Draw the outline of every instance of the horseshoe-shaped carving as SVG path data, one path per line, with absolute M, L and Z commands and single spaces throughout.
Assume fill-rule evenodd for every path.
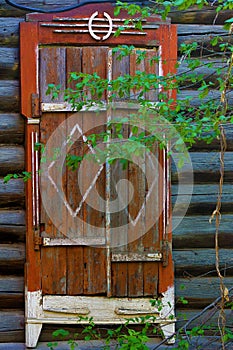
M 88 25 L 89 32 L 92 37 L 96 40 L 106 40 L 111 35 L 113 26 L 112 19 L 108 13 L 104 12 L 104 17 L 108 19 L 109 25 L 109 29 L 107 33 L 107 34 L 102 37 L 99 36 L 95 34 L 92 28 L 92 23 L 94 19 L 98 16 L 98 11 L 96 11 L 96 12 L 92 14 L 89 20 Z

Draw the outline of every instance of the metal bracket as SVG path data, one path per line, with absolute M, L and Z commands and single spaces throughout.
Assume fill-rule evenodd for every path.
M 163 241 L 162 244 L 162 254 L 163 258 L 162 261 L 163 267 L 167 267 L 168 265 L 169 248 L 169 243 L 167 241 Z
M 39 118 L 41 115 L 40 108 L 40 104 L 39 95 L 34 93 L 32 93 L 31 96 L 31 102 L 32 118 Z
M 43 240 L 41 236 L 40 237 L 40 232 L 38 228 L 34 228 L 34 250 L 38 251 L 39 250 L 41 245 L 43 244 Z

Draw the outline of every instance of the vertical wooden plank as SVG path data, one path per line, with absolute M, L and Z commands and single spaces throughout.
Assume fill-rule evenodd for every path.
M 159 195 L 158 186 L 158 181 L 156 181 L 153 189 L 150 194 L 148 202 L 149 203 L 146 207 L 146 215 L 145 219 L 147 225 L 155 220 L 155 222 L 151 228 L 145 234 L 142 239 L 144 251 L 149 253 L 153 253 L 160 250 L 159 230 L 158 219 L 159 214 L 158 207 L 158 199 Z M 143 296 L 157 296 L 158 276 L 158 267 L 160 265 L 156 262 L 145 262 L 144 265 L 144 269 L 143 274 L 144 281 Z M 144 69 L 147 74 L 159 74 L 159 68 L 158 63 L 154 58 L 158 56 L 158 49 L 150 49 L 146 51 L 146 55 L 144 61 Z M 154 162 L 152 158 L 148 152 L 145 157 L 145 169 L 148 179 L 154 172 L 154 179 L 158 179 L 159 174 L 158 163 Z M 145 98 L 151 101 L 158 101 L 158 89 L 152 89 L 145 93 Z M 151 150 L 151 154 L 158 159 L 158 145 L 155 143 Z M 145 195 L 148 195 L 151 189 L 147 187 Z M 148 129 L 146 133 L 150 132 Z M 149 114 L 147 118 L 150 118 Z
M 38 33 L 38 27 L 37 23 L 20 23 L 20 47 L 21 97 L 21 113 L 28 118 L 32 117 L 31 93 L 38 93 Z M 39 290 L 41 289 L 41 260 L 40 251 L 34 251 L 33 203 L 34 199 L 32 179 L 26 182 L 26 224 L 27 228 L 26 241 L 26 258 L 25 275 L 26 287 L 29 292 Z M 26 125 L 26 162 L 25 166 L 26 170 L 31 173 L 33 170 L 34 147 L 32 138 L 32 134 L 39 133 L 39 125 Z
M 79 246 L 77 247 L 69 247 L 67 257 L 67 294 L 72 295 L 83 294 L 84 263 L 83 262 L 83 246 Z M 75 211 L 79 205 L 82 199 L 82 196 L 79 188 L 82 177 L 78 178 L 79 167 L 77 170 L 68 169 L 67 177 L 67 181 L 66 188 L 67 198 L 71 207 Z M 69 73 L 74 72 L 81 72 L 82 66 L 82 49 L 80 48 L 68 47 L 66 55 L 66 60 L 67 80 L 69 77 Z M 83 156 L 83 140 L 81 136 L 72 146 L 69 153 L 76 156 Z M 74 228 L 78 234 L 83 236 L 83 225 L 78 227 Z M 74 89 L 75 87 L 75 81 L 73 82 L 67 82 L 67 86 Z M 83 221 L 83 206 L 77 216 Z M 82 113 L 80 113 L 80 117 L 77 121 L 81 129 L 83 128 L 82 122 L 80 123 Z M 68 227 L 70 227 L 69 222 L 68 218 Z M 72 221 L 72 228 L 74 224 Z
M 143 253 L 144 249 L 141 238 L 137 237 L 144 232 L 145 224 L 145 218 L 144 214 L 140 215 L 140 212 L 145 198 L 145 180 L 144 175 L 140 168 L 136 164 L 130 163 L 129 165 L 128 176 L 129 180 L 132 184 L 134 189 L 134 194 L 133 198 L 129 204 L 129 213 L 131 220 L 135 220 L 139 214 L 139 218 L 136 225 L 134 226 L 131 225 L 128 231 L 128 240 L 132 242 L 128 244 L 128 252 L 134 253 Z M 128 265 L 128 296 L 133 297 L 138 297 L 143 295 L 143 262 L 129 262 Z
M 20 23 L 20 64 L 21 86 L 21 113 L 28 118 L 32 117 L 32 110 L 31 95 L 32 93 L 37 94 L 38 92 L 38 23 Z
M 40 90 L 41 102 L 51 102 L 51 96 L 46 94 L 47 89 L 49 84 L 60 85 L 61 90 L 65 89 L 66 85 L 66 67 L 65 63 L 66 57 L 66 49 L 62 47 L 42 47 L 40 50 Z M 59 94 L 58 98 L 54 99 L 53 98 L 53 102 L 64 102 L 63 94 Z
M 146 50 L 145 48 L 146 54 L 144 62 L 145 68 L 145 72 L 148 74 L 152 74 L 159 75 L 159 65 L 156 59 L 153 58 L 158 58 L 158 49 L 156 48 L 152 49 L 150 49 Z M 158 101 L 158 89 L 152 89 L 152 88 L 147 92 L 145 94 L 145 98 L 151 101 Z
M 66 263 L 67 247 L 41 247 L 42 281 L 42 290 L 44 294 L 66 294 Z M 41 120 L 41 141 L 44 145 L 52 133 L 61 123 L 65 121 L 66 115 L 63 113 L 49 113 L 47 114 L 43 114 Z M 52 238 L 59 237 L 65 238 L 64 237 L 53 224 L 52 218 L 48 217 L 45 211 L 42 206 L 41 224 L 44 228 L 46 235 Z M 54 215 L 61 217 L 63 222 L 66 220 L 66 216 L 64 214 L 64 210 L 61 202 L 57 203 L 56 201 L 53 201 L 53 192 L 48 195 L 48 200 L 52 201 L 54 209 Z M 57 140 L 59 146 L 60 140 Z M 53 151 L 51 150 L 51 156 Z
M 158 180 L 159 172 L 158 163 L 157 163 L 151 159 L 150 154 L 146 154 L 146 158 L 145 162 L 146 166 L 146 174 L 151 174 L 155 178 L 155 182 L 152 190 L 148 187 L 146 191 L 147 195 L 151 191 L 148 203 L 146 207 L 146 224 L 154 223 L 152 226 L 143 237 L 143 244 L 145 253 L 154 253 L 161 250 L 160 249 L 159 224 L 159 210 L 158 205 L 159 197 Z M 144 296 L 156 297 L 158 292 L 157 293 L 158 279 L 158 272 L 159 262 L 144 262 Z M 158 144 L 155 144 L 151 152 L 158 160 Z
M 25 277 L 26 285 L 29 292 L 41 290 L 41 254 L 39 250 L 35 251 L 34 248 L 34 241 L 33 212 L 33 189 L 32 178 L 26 182 L 26 225 L 27 229 L 26 240 L 26 256 Z M 39 133 L 39 125 L 27 125 L 26 130 L 26 171 L 32 173 L 33 169 L 33 165 L 32 161 L 34 144 L 33 146 L 32 133 Z
M 84 294 L 95 294 L 106 293 L 106 249 L 104 248 L 84 247 Z M 102 78 L 106 78 L 107 70 L 107 65 L 106 61 L 107 57 L 107 47 L 83 47 L 82 69 L 84 73 L 92 74 L 95 72 Z M 96 235 L 95 231 L 95 227 L 105 227 L 105 213 L 94 210 L 90 205 L 86 204 L 84 206 L 84 221 L 93 226 L 93 229 L 89 229 L 87 233 L 84 225 L 84 233 L 86 237 Z M 106 113 L 93 113 L 89 112 L 84 114 L 83 127 L 89 135 L 104 130 L 106 121 Z M 86 162 L 86 166 L 83 181 L 84 188 L 86 187 L 85 182 L 91 183 L 90 179 L 93 179 L 93 164 L 90 162 Z M 105 174 L 102 170 L 97 182 L 97 187 L 100 195 L 105 199 Z M 96 199 L 96 195 L 92 190 L 89 194 L 90 203 L 95 203 Z M 95 129 L 96 125 L 104 125 Z
M 167 204 L 171 202 L 170 194 L 169 167 L 169 162 L 166 158 L 166 154 L 164 152 L 161 156 L 161 163 L 164 168 L 163 179 L 163 188 L 165 187 L 167 192 L 162 194 L 163 202 L 164 204 L 166 201 L 166 206 L 163 220 L 169 216 L 169 222 L 161 223 L 161 240 L 165 242 L 168 246 L 168 260 L 166 266 L 159 264 L 159 285 L 158 292 L 161 293 L 165 292 L 169 286 L 174 286 L 174 275 L 172 257 L 172 238 L 171 215 L 171 207 L 167 208 Z M 177 55 L 177 44 L 176 27 L 175 25 L 165 26 L 161 25 L 160 30 L 160 38 L 162 50 L 161 56 L 162 68 L 162 74 L 166 76 L 168 73 L 172 74 L 176 72 L 176 64 L 175 66 Z M 171 89 L 168 93 L 168 97 L 171 98 L 176 99 L 176 91 Z M 170 212 L 166 213 L 168 209 Z
M 84 294 L 95 294 L 106 293 L 106 248 L 96 247 L 84 247 Z M 83 206 L 84 226 L 84 237 L 88 238 L 93 237 L 97 237 L 97 232 L 98 228 L 103 228 L 103 235 L 105 235 L 105 212 L 94 209 L 93 206 L 98 206 L 98 200 L 96 192 L 101 196 L 105 202 L 105 171 L 104 167 L 97 179 L 96 184 L 94 185 L 89 193 Z M 94 128 L 102 120 L 103 125 L 106 121 L 106 114 L 102 112 L 100 116 L 93 112 L 84 113 L 83 122 L 83 126 L 84 130 L 90 130 L 86 134 L 86 136 L 94 133 L 101 132 L 103 128 Z M 85 162 L 83 169 L 83 187 L 85 194 L 87 189 L 89 189 L 94 177 L 97 173 L 92 169 L 95 168 L 92 160 Z M 84 150 L 84 154 L 91 151 L 86 147 Z
M 143 155 L 138 157 L 138 160 L 141 165 L 141 168 L 137 165 L 131 162 L 129 163 L 128 174 L 128 178 L 133 186 L 134 191 L 134 195 L 128 207 L 129 209 L 130 220 L 137 220 L 136 226 L 130 225 L 128 233 L 128 239 L 131 243 L 128 244 L 128 251 L 132 253 L 142 253 L 144 249 L 141 236 L 143 236 L 145 228 L 145 213 L 140 212 L 142 208 L 145 203 L 145 190 L 146 188 L 145 175 L 143 171 L 145 171 L 145 155 Z M 130 262 L 128 265 L 128 295 L 132 297 L 136 297 L 143 296 L 143 262 Z M 134 76 L 137 70 L 143 72 L 145 69 L 145 60 L 143 60 L 139 63 L 137 63 L 137 55 L 136 50 L 130 55 L 130 75 Z M 133 92 L 135 100 L 137 98 L 139 91 L 135 90 Z M 128 134 L 130 134 L 132 129 L 130 129 Z M 139 130 L 139 133 L 143 131 L 144 130 Z
M 114 241 L 117 246 L 117 248 L 112 249 L 112 252 L 115 253 L 125 252 L 127 249 L 127 234 L 128 212 L 128 206 L 123 210 L 119 210 L 115 213 L 111 215 L 111 223 L 112 227 L 119 227 L 119 233 L 116 238 L 114 235 Z M 112 296 L 122 297 L 127 296 L 128 290 L 128 284 L 127 280 L 128 276 L 128 263 L 116 262 L 112 264 Z M 119 180 L 124 179 L 128 179 L 128 168 L 123 169 L 122 165 L 118 160 L 112 167 L 111 176 L 112 174 L 112 187 L 111 200 L 117 199 L 115 198 L 120 196 L 115 190 L 115 187 Z M 121 60 L 117 59 L 119 54 L 113 55 L 112 70 L 112 78 L 115 79 L 120 76 L 125 74 L 129 74 L 130 68 L 129 63 L 130 61 L 128 56 L 123 57 Z M 112 111 L 113 118 L 120 118 L 128 115 L 128 113 L 121 109 L 117 109 Z M 128 125 L 123 125 L 121 133 L 125 139 L 128 138 Z M 125 190 L 127 193 L 127 188 L 125 185 Z M 128 196 L 126 196 L 126 200 L 128 201 Z

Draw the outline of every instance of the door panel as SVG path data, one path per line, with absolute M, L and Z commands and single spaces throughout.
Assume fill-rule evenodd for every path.
M 118 161 L 110 167 L 111 181 L 110 197 L 114 201 L 117 197 L 116 186 L 122 178 L 130 182 L 134 193 L 125 195 L 126 202 L 130 198 L 129 205 L 119 212 L 110 214 L 110 221 L 111 227 L 124 227 L 119 230 L 120 247 L 112 250 L 117 254 L 130 255 L 132 258 L 130 262 L 117 262 L 111 263 L 111 257 L 105 248 L 96 248 L 84 246 L 68 247 L 42 247 L 42 289 L 44 294 L 64 294 L 73 295 L 78 294 L 91 295 L 106 294 L 119 297 L 123 296 L 136 297 L 157 295 L 158 268 L 158 262 L 142 262 L 135 260 L 134 254 L 150 254 L 160 249 L 157 223 L 144 235 L 140 233 L 145 231 L 145 221 L 150 220 L 158 210 L 158 191 L 154 187 L 153 201 L 147 211 L 143 211 L 148 191 L 147 172 L 151 171 L 150 159 L 145 152 L 139 162 L 139 166 L 130 161 L 126 169 L 122 169 L 122 164 Z M 146 68 L 149 73 L 158 73 L 158 64 L 153 61 L 151 65 L 150 60 L 156 53 L 155 49 L 139 49 L 122 60 L 117 59 L 117 54 L 109 61 L 111 50 L 107 47 L 78 47 L 74 48 L 42 47 L 40 51 L 40 65 L 43 72 L 40 76 L 41 99 L 42 103 L 51 103 L 51 97 L 46 94 L 48 84 L 60 85 L 62 89 L 72 85 L 69 81 L 69 73 L 75 70 L 90 74 L 96 73 L 102 78 L 110 77 L 115 79 L 120 75 L 129 73 L 133 76 L 139 71 L 144 72 Z M 86 191 L 92 181 L 93 174 L 91 162 L 85 162 L 80 176 L 79 169 L 72 171 L 63 164 L 63 190 L 70 206 L 74 212 L 82 200 L 82 194 Z M 87 199 L 80 208 L 78 215 L 84 222 L 76 228 L 83 238 L 95 236 L 95 227 L 105 227 L 106 223 L 105 213 L 92 208 L 87 202 L 95 203 L 96 199 L 94 190 L 89 192 Z M 107 120 L 107 112 L 96 113 L 90 112 L 80 112 L 79 125 L 80 130 L 87 130 L 85 137 L 93 133 L 104 131 Z M 54 112 L 52 113 L 43 113 L 41 120 L 41 141 L 44 145 L 59 125 L 69 118 L 69 113 Z M 42 205 L 41 224 L 44 230 L 43 236 L 53 238 L 64 238 L 63 245 L 65 245 L 66 235 L 55 228 L 51 220 L 45 213 Z M 81 156 L 91 150 L 81 137 L 72 146 L 68 153 Z M 97 190 L 102 199 L 106 200 L 106 172 L 103 167 L 96 184 Z M 54 215 L 60 216 L 68 228 L 72 224 L 62 204 L 60 208 L 55 199 L 54 208 Z M 117 108 L 111 112 L 111 118 L 128 117 L 130 113 L 138 111 Z M 132 132 L 132 128 L 125 124 L 122 133 L 126 139 Z M 137 100 L 139 92 L 134 89 L 130 93 L 129 97 L 131 101 Z M 149 91 L 147 98 L 153 99 L 157 98 L 157 91 Z M 64 97 L 61 93 L 53 102 L 63 103 Z M 143 52 L 146 54 L 144 59 L 137 63 L 138 56 Z M 155 144 L 153 155 L 158 158 L 158 148 Z M 108 283 L 110 290 L 107 290 L 107 266 L 109 264 Z M 158 169 L 153 170 L 158 177 Z M 107 101 L 106 95 L 101 98 Z M 54 263 L 59 270 L 53 268 Z M 59 148 L 59 139 L 58 143 L 55 148 Z M 90 224 L 94 228 L 90 231 Z M 95 125 L 100 125 L 96 130 Z M 80 185 L 84 188 L 79 190 Z M 129 191 L 126 185 L 125 190 Z M 136 222 L 130 225 L 131 221 Z

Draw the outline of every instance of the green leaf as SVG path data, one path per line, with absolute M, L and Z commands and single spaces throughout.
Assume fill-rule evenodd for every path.
M 65 337 L 69 335 L 71 333 L 68 331 L 63 329 L 59 329 L 55 331 L 51 334 L 55 337 L 60 336 Z

